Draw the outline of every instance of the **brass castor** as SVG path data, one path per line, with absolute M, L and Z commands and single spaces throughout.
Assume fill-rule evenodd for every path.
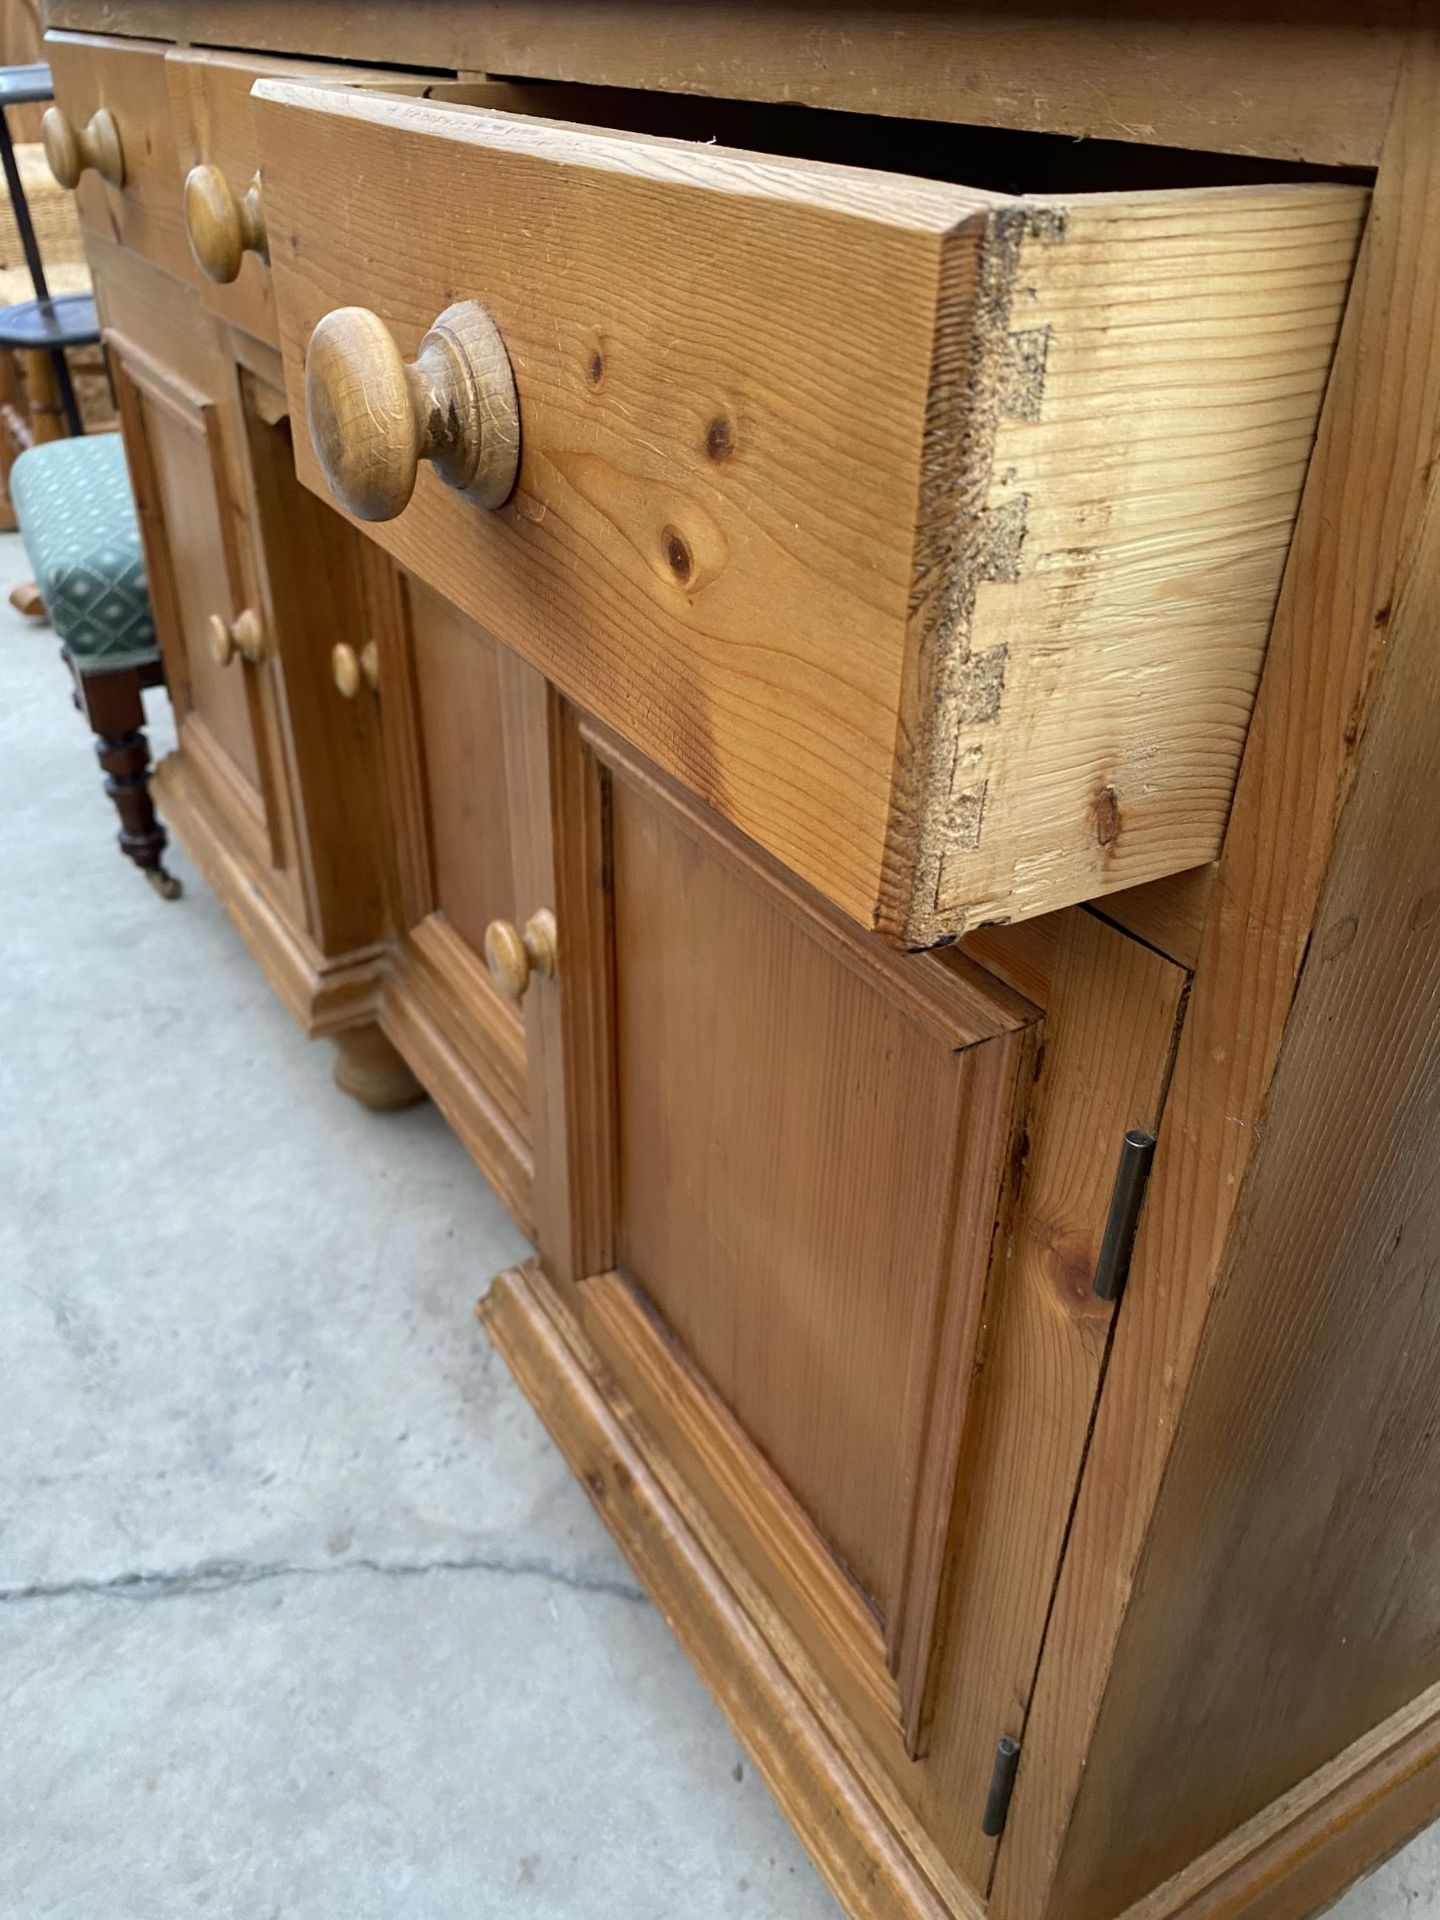
M 145 868 L 146 879 L 154 890 L 165 900 L 173 901 L 182 897 L 183 889 L 181 881 L 162 867 Z

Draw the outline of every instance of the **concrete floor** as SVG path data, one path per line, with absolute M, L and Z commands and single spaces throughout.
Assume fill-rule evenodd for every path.
M 29 630 L 3 601 L 25 564 L 14 536 L 0 536 L 0 1007 L 0 1274 L 5 1382 L 0 1409 L 0 1913 L 21 1920 L 157 1920 L 194 1911 L 225 1920 L 833 1920 L 836 1907 L 470 1315 L 475 1295 L 524 1244 L 433 1108 L 372 1117 L 332 1089 L 329 1049 L 299 1039 L 182 853 L 183 902 L 163 904 L 114 851 L 114 821 L 48 629 Z M 1429 1834 L 1335 1909 L 1344 1920 L 1440 1916 L 1440 1844 Z M 153 738 L 163 745 L 169 718 L 157 694 Z

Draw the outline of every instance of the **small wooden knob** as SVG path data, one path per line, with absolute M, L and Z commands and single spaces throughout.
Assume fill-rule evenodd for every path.
M 531 915 L 522 933 L 510 921 L 496 920 L 487 927 L 484 941 L 487 966 L 496 984 L 507 996 L 517 1000 L 526 992 L 533 970 L 548 978 L 554 976 L 557 963 L 557 938 L 555 918 L 550 910 L 542 909 Z
M 192 251 L 202 270 L 214 281 L 227 284 L 238 278 L 247 250 L 268 262 L 268 243 L 264 219 L 262 181 L 257 171 L 241 201 L 237 201 L 224 175 L 215 166 L 203 163 L 191 168 L 184 185 L 185 221 Z
M 347 699 L 354 699 L 364 683 L 374 690 L 378 690 L 379 674 L 379 659 L 377 642 L 370 640 L 358 652 L 346 642 L 337 643 L 332 650 L 331 662 L 334 681 L 340 693 Z
M 263 625 L 257 611 L 247 607 L 229 624 L 218 613 L 209 616 L 208 627 L 211 652 L 217 664 L 223 667 L 239 656 L 252 663 L 259 663 L 265 658 L 265 639 Z
M 513 490 L 518 469 L 520 432 L 518 400 L 508 355 L 493 320 L 477 302 L 460 302 L 446 309 L 423 339 L 415 362 L 406 364 L 384 323 L 370 311 L 353 306 L 329 312 L 316 326 L 307 349 L 305 373 L 307 413 L 313 446 L 332 493 L 357 518 L 375 521 L 396 517 L 411 499 L 420 459 L 429 459 L 443 480 L 478 505 L 498 508 Z
M 51 106 L 44 115 L 41 124 L 42 140 L 47 161 L 60 187 L 73 190 L 86 169 L 93 169 L 112 186 L 123 187 L 125 180 L 124 156 L 117 123 L 109 109 L 102 107 L 95 112 L 84 128 L 78 130 L 60 108 Z

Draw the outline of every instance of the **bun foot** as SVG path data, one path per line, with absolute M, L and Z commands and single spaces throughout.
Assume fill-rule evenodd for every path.
M 424 1089 L 378 1026 L 371 1025 L 346 1030 L 331 1036 L 338 1051 L 333 1074 L 336 1087 L 366 1107 L 380 1112 L 407 1108 L 426 1098 Z

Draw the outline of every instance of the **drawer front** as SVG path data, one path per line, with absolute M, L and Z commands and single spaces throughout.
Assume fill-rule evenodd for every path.
M 251 123 L 250 90 L 263 67 L 243 55 L 171 49 L 165 60 L 177 155 L 174 187 L 207 306 L 261 339 L 275 340 L 275 325 L 257 148 Z
M 82 222 L 89 229 L 128 248 L 183 279 L 194 282 L 201 277 L 191 255 L 184 224 L 180 188 L 181 175 L 174 136 L 163 46 L 154 43 L 58 32 L 47 34 L 44 48 L 54 76 L 55 110 L 80 135 L 99 112 L 111 115 L 124 173 L 119 186 L 103 178 L 94 165 L 86 165 L 76 188 Z
M 915 946 L 1178 871 L 1217 851 L 1366 199 L 1352 187 L 1233 188 L 1025 202 L 916 179 L 562 125 L 471 106 L 335 95 L 264 81 L 255 103 L 277 251 L 274 278 L 291 404 L 303 418 L 307 351 L 317 322 L 338 307 L 372 308 L 394 345 L 371 363 L 350 344 L 316 373 L 330 469 L 373 462 L 390 480 L 429 428 L 385 407 L 427 330 L 452 302 L 478 301 L 498 326 L 519 401 L 519 484 L 490 512 L 422 464 L 412 499 L 365 503 L 382 543 L 862 924 Z M 459 381 L 433 413 L 462 427 L 473 402 Z M 316 448 L 299 446 L 302 478 L 326 486 Z
M 311 83 L 375 84 L 396 79 L 372 69 L 200 49 L 170 49 L 165 59 L 178 163 L 176 192 L 181 196 L 187 233 L 207 304 L 224 319 L 273 344 L 276 332 L 258 141 L 252 118 L 250 91 L 257 80 L 266 76 L 299 78 Z

